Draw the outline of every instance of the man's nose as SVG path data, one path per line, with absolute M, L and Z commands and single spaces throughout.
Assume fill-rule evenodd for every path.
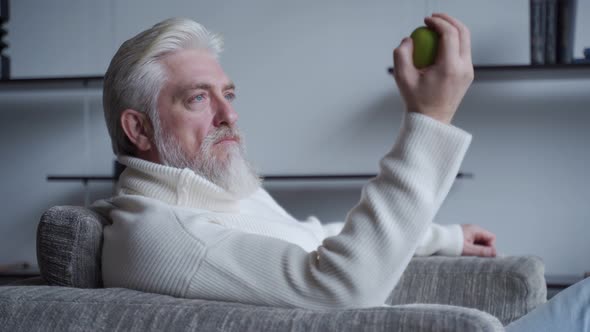
M 222 125 L 227 125 L 231 127 L 234 125 L 238 118 L 238 114 L 234 110 L 232 104 L 223 96 L 216 101 L 216 107 L 214 119 L 214 124 L 217 128 Z

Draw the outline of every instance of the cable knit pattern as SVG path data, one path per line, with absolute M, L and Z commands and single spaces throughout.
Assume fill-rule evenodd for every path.
M 379 175 L 364 185 L 360 202 L 350 210 L 339 233 L 327 238 L 319 221 L 313 217 L 303 222 L 296 220 L 285 211 L 262 189 L 248 197 L 235 197 L 187 169 L 176 169 L 129 157 L 121 157 L 119 161 L 128 166 L 121 176 L 117 197 L 94 203 L 94 208 L 108 217 L 113 223 L 104 229 L 103 259 L 103 279 L 106 287 L 122 287 L 182 297 L 218 300 L 264 305 L 321 309 L 377 306 L 383 304 L 396 284 L 421 240 L 444 242 L 450 239 L 454 242 L 446 252 L 455 254 L 461 249 L 457 242 L 457 228 L 442 240 L 444 232 L 431 227 L 433 218 L 450 189 L 471 139 L 470 135 L 456 127 L 445 125 L 423 115 L 412 113 L 405 116 L 396 144 L 381 161 Z M 430 247 L 422 252 L 433 253 L 440 249 L 428 243 Z

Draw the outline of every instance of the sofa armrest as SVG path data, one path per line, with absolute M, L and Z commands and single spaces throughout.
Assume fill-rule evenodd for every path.
M 311 310 L 268 307 L 190 299 L 184 299 L 117 288 L 101 289 L 80 289 L 55 286 L 39 286 L 15 287 L 0 287 L 0 325 L 8 331 L 17 330 L 28 331 L 35 330 L 52 331 L 83 330 L 160 331 L 164 330 L 177 331 L 299 331 L 303 332 L 328 331 L 472 331 L 490 332 L 504 331 L 502 324 L 494 317 L 484 312 L 473 309 L 431 304 L 421 305 L 386 306 L 362 309 L 336 310 Z
M 37 259 L 41 274 L 49 285 L 53 285 L 84 288 L 93 288 L 102 287 L 101 264 L 102 240 L 103 226 L 110 222 L 96 211 L 87 208 L 75 206 L 54 206 L 43 213 L 37 228 Z
M 528 256 L 487 258 L 473 257 L 450 257 L 435 256 L 431 257 L 417 257 L 412 260 L 387 302 L 394 305 L 414 303 L 435 303 L 475 308 L 490 313 L 499 319 L 504 325 L 524 315 L 546 300 L 546 285 L 544 275 L 544 265 L 539 257 Z

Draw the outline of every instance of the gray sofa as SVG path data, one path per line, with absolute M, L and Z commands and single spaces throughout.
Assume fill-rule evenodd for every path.
M 388 306 L 362 309 L 336 310 L 313 310 L 255 306 L 243 304 L 179 298 L 119 288 L 102 288 L 100 261 L 103 227 L 108 221 L 91 210 L 80 207 L 61 206 L 49 209 L 41 218 L 37 235 L 37 254 L 42 278 L 29 279 L 0 288 L 0 331 L 183 331 L 187 330 L 212 331 L 504 331 L 503 326 L 530 311 L 546 299 L 543 262 L 537 257 L 516 257 L 488 258 L 462 257 L 458 258 L 442 257 L 414 258 L 388 299 Z

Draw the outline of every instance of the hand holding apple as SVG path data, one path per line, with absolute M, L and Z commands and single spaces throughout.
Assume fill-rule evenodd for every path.
M 415 67 L 413 58 L 414 44 L 412 38 L 404 38 L 401 43 L 394 51 L 394 77 L 409 112 L 417 112 L 431 117 L 449 125 L 474 76 L 471 55 L 470 33 L 463 23 L 445 14 L 434 14 L 424 20 L 427 27 L 437 32 L 439 36 L 438 43 L 438 48 L 433 64 L 419 68 Z

